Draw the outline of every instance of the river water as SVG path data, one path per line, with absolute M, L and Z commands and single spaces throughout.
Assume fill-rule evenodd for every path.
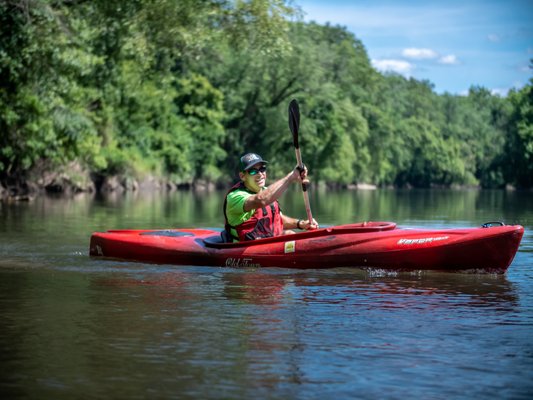
M 221 227 L 220 209 L 223 193 L 197 194 L 186 192 L 118 195 L 102 198 L 84 195 L 68 199 L 41 197 L 29 203 L 0 204 L 0 396 L 11 399 L 346 399 L 398 399 L 408 397 L 435 399 L 530 399 L 533 393 L 533 193 L 466 190 L 395 191 L 391 190 L 327 192 L 311 191 L 313 214 L 322 226 L 361 221 L 393 221 L 408 227 L 444 227 L 477 226 L 490 220 L 522 225 L 527 229 L 516 257 L 506 275 L 425 272 L 399 273 L 344 268 L 327 270 L 247 269 L 159 265 L 92 259 L 87 255 L 91 232 L 117 228 L 150 228 Z M 282 198 L 284 213 L 301 218 L 305 215 L 301 193 L 292 190 Z

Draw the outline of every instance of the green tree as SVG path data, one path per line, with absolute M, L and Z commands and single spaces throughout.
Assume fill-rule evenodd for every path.
M 508 136 L 505 148 L 506 152 L 505 163 L 505 173 L 508 182 L 520 188 L 529 188 L 533 187 L 533 79 L 531 79 L 528 85 L 520 90 L 512 90 L 509 95 L 509 100 L 513 107 L 513 111 L 509 119 L 507 127 Z
M 75 1 L 0 1 L 0 182 L 5 185 L 14 180 L 22 180 L 37 164 L 56 169 L 73 161 L 88 168 L 96 176 L 164 176 L 178 184 L 204 180 L 225 180 L 244 151 L 257 151 L 273 162 L 272 176 L 276 177 L 294 166 L 287 120 L 287 106 L 292 97 L 300 101 L 303 158 L 310 168 L 313 180 L 344 185 L 357 182 L 424 187 L 462 184 L 501 187 L 508 183 L 521 187 L 532 187 L 531 84 L 502 98 L 481 87 L 472 87 L 467 96 L 437 95 L 431 82 L 378 73 L 371 65 L 364 44 L 344 27 L 301 22 L 301 13 L 290 1 L 276 0 L 196 0 Z

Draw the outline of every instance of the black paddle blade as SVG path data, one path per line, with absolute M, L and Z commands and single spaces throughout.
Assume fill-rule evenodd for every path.
M 299 147 L 298 138 L 298 134 L 300 119 L 299 107 L 297 102 L 294 98 L 289 105 L 289 126 L 293 136 L 293 143 L 295 148 L 298 149 Z

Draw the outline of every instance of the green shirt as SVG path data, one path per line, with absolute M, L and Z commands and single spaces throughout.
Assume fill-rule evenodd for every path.
M 255 208 L 247 212 L 244 211 L 244 204 L 247 198 L 253 194 L 245 189 L 238 189 L 229 193 L 227 197 L 226 214 L 228 222 L 231 226 L 235 226 L 239 225 L 243 223 L 252 217 L 255 212 Z

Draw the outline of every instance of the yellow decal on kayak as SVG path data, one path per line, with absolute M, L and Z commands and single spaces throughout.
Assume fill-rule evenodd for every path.
M 295 251 L 295 241 L 288 241 L 290 242 L 285 242 L 284 247 L 284 253 L 294 253 Z

